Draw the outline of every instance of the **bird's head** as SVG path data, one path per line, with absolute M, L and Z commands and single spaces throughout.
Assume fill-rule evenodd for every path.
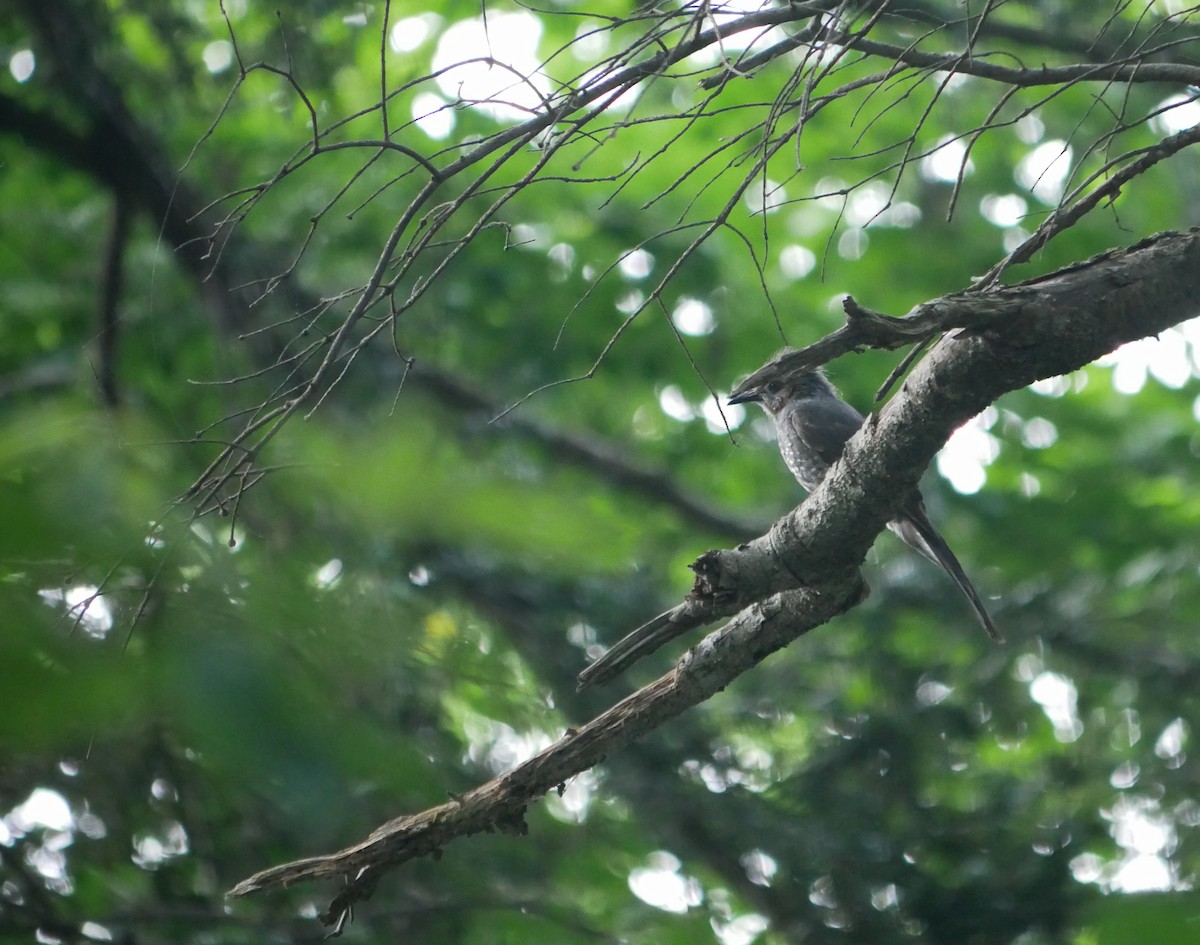
M 798 368 L 788 366 L 788 356 L 795 353 L 790 349 L 785 349 L 741 382 L 732 392 L 727 402 L 732 405 L 754 402 L 760 403 L 770 414 L 775 415 L 791 401 L 827 395 L 837 396 L 820 368 Z

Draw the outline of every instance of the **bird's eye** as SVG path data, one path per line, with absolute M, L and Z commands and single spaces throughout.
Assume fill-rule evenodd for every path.
M 765 391 L 770 394 L 776 394 L 780 389 L 781 385 L 778 380 L 770 380 L 765 386 Z

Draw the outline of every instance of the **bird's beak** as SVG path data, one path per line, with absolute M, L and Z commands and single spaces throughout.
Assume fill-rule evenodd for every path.
M 747 389 L 735 389 L 727 400 L 727 405 L 735 405 L 752 402 L 761 402 L 762 398 L 760 393 L 757 388 L 752 387 Z

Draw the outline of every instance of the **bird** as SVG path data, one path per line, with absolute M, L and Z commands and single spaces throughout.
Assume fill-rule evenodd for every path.
M 791 473 L 807 492 L 811 492 L 821 483 L 832 464 L 840 457 L 845 444 L 864 422 L 863 416 L 842 398 L 820 368 L 789 368 L 791 349 L 785 349 L 735 387 L 727 401 L 729 405 L 759 403 L 775 423 L 780 452 Z M 920 492 L 914 488 L 888 526 L 904 542 L 944 570 L 965 595 L 984 630 L 996 643 L 1004 641 L 954 553 L 930 522 Z M 675 607 L 651 619 L 612 646 L 578 675 L 579 689 L 606 682 L 623 672 L 628 666 L 696 625 Z
M 739 384 L 727 400 L 730 405 L 758 403 L 774 421 L 780 453 L 791 473 L 807 492 L 811 492 L 821 483 L 830 467 L 841 455 L 845 444 L 863 423 L 864 418 L 855 408 L 843 400 L 822 369 L 788 367 L 790 349 L 785 349 Z M 914 489 L 887 527 L 908 545 L 945 571 L 966 597 L 985 632 L 997 643 L 1003 639 L 954 553 L 929 520 L 920 491 Z

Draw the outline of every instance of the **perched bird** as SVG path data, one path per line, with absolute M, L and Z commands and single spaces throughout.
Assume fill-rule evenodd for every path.
M 846 442 L 863 423 L 863 415 L 841 399 L 820 368 L 789 368 L 780 360 L 786 349 L 740 383 L 730 397 L 730 404 L 759 403 L 773 419 L 779 436 L 779 451 L 795 477 L 809 493 L 816 488 L 839 456 Z M 966 597 L 988 636 L 1000 643 L 1003 639 L 954 553 L 932 525 L 919 492 L 915 488 L 888 526 L 907 544 L 944 569 Z M 640 659 L 696 625 L 673 608 L 642 625 L 593 662 L 577 676 L 581 689 L 612 679 Z
M 730 404 L 758 402 L 775 421 L 780 452 L 789 469 L 800 484 L 810 493 L 820 484 L 829 468 L 841 455 L 844 445 L 863 423 L 863 416 L 842 399 L 820 369 L 787 369 L 777 356 L 737 386 L 728 400 Z M 908 545 L 945 570 L 969 601 L 979 622 L 991 638 L 1000 643 L 1002 639 L 977 593 L 954 554 L 929 520 L 920 493 L 914 490 L 888 527 Z
M 775 422 L 780 453 L 797 481 L 810 492 L 820 484 L 832 464 L 839 458 L 846 442 L 861 427 L 864 417 L 841 398 L 820 369 L 790 369 L 780 359 L 787 349 L 739 384 L 728 399 L 728 404 L 759 403 Z M 1002 643 L 1002 638 L 953 552 L 929 521 L 920 493 L 915 488 L 889 526 L 904 542 L 945 570 L 969 601 L 981 625 L 992 639 Z M 696 625 L 680 616 L 677 608 L 659 615 L 630 633 L 582 671 L 577 678 L 581 688 L 605 682 L 624 671 L 629 665 Z

